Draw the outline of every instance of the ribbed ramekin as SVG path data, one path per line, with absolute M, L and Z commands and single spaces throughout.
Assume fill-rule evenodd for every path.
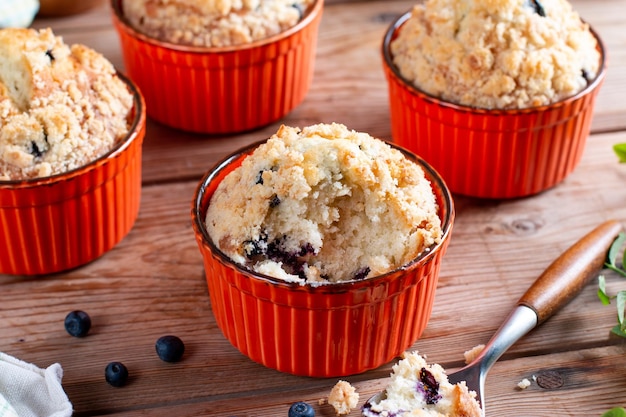
M 131 81 L 120 75 L 134 96 L 134 104 L 129 133 L 121 143 L 107 154 L 84 166 L 65 173 L 48 177 L 19 181 L 0 181 L 0 273 L 16 275 L 36 275 L 49 274 L 75 268 L 96 259 L 112 248 L 124 238 L 133 226 L 138 214 L 141 190 L 141 152 L 146 123 L 145 104 L 140 92 Z
M 410 16 L 409 11 L 391 24 L 384 37 L 382 47 L 383 66 L 388 85 L 392 134 L 394 142 L 416 153 L 428 161 L 442 176 L 453 193 L 482 198 L 513 198 L 533 195 L 557 185 L 573 172 L 581 159 L 590 130 L 595 101 L 606 74 L 606 54 L 601 39 L 592 31 L 598 42 L 602 62 L 597 76 L 583 91 L 571 97 L 547 106 L 515 110 L 486 110 L 453 104 L 429 95 L 414 86 L 403 78 L 394 64 L 389 46 L 399 29 Z
M 319 24 L 322 16 L 323 0 L 318 0 L 295 26 L 277 35 L 245 45 L 230 47 L 199 47 L 178 45 L 157 40 L 144 35 L 133 28 L 123 15 L 122 0 L 112 0 L 113 20 L 119 35 L 125 68 L 130 78 L 134 80 L 145 96 L 148 116 L 160 123 L 182 130 L 208 134 L 221 134 L 241 132 L 256 129 L 280 119 L 302 102 L 308 91 L 312 82 Z
M 228 173 L 235 169 L 257 147 L 257 143 L 231 155 L 211 169 L 199 183 L 192 202 L 192 222 L 197 242 L 203 258 L 213 314 L 225 337 L 239 350 L 253 360 L 270 368 L 297 375 L 317 377 L 334 377 L 360 373 L 386 363 L 411 346 L 421 335 L 429 321 L 435 296 L 441 262 L 450 240 L 454 218 L 454 206 L 449 190 L 439 175 L 424 161 L 408 151 L 402 150 L 407 157 L 423 168 L 436 196 L 443 229 L 442 241 L 419 256 L 408 264 L 386 274 L 362 280 L 316 286 L 291 283 L 253 272 L 233 262 L 216 247 L 206 229 L 205 219 L 210 200 L 218 185 Z

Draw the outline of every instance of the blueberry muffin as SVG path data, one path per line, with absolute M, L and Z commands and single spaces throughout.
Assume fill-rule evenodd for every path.
M 323 284 L 363 279 L 388 272 L 402 266 L 441 241 L 442 233 L 435 194 L 421 167 L 406 158 L 404 154 L 386 143 L 367 134 L 350 130 L 344 125 L 334 123 L 308 126 L 302 129 L 283 126 L 267 141 L 262 144 L 222 181 L 211 198 L 206 217 L 206 226 L 211 238 L 218 248 L 235 262 L 256 272 L 294 282 L 316 284 Z
M 490 109 L 519 109 L 550 104 L 575 94 L 584 89 L 597 75 L 600 65 L 600 55 L 595 38 L 589 28 L 566 0 L 428 0 L 413 8 L 411 16 L 400 29 L 397 37 L 390 45 L 393 61 L 403 78 L 426 93 L 444 100 L 467 106 Z
M 133 96 L 108 60 L 94 50 L 82 45 L 67 45 L 49 29 L 2 29 L 0 33 L 0 180 L 21 180 L 60 174 L 87 164 L 108 152 L 125 137 L 129 128 L 128 118 L 133 105 Z
M 369 402 L 363 408 L 363 415 L 369 417 L 481 417 L 482 413 L 474 391 L 469 391 L 464 381 L 457 384 L 450 383 L 444 370 L 439 364 L 428 364 L 425 359 L 416 352 L 404 353 L 402 359 L 392 367 L 391 381 L 386 390 L 386 397 L 378 402 Z
M 225 47 L 246 44 L 278 34 L 295 25 L 303 16 L 308 7 L 316 0 L 146 0 L 124 0 L 122 5 L 124 15 L 132 27 L 150 37 L 163 41 L 176 44 L 209 47 Z

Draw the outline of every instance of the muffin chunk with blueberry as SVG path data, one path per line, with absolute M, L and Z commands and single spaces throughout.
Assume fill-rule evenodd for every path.
M 402 359 L 392 367 L 391 380 L 385 391 L 385 397 L 377 402 L 369 402 L 363 407 L 362 414 L 367 417 L 482 417 L 482 412 L 474 391 L 469 391 L 464 381 L 457 384 L 451 384 L 442 366 L 438 364 L 428 364 L 424 357 L 414 350 L 413 352 L 404 352 Z
M 63 173 L 87 164 L 108 152 L 128 133 L 129 125 L 128 119 L 133 105 L 133 97 L 126 85 L 117 75 L 113 66 L 104 56 L 83 45 L 67 45 L 49 29 L 1 29 L 0 34 L 0 180 L 19 180 L 42 177 Z
M 262 144 L 222 181 L 212 197 L 206 216 L 207 231 L 218 248 L 238 264 L 263 274 L 299 283 L 321 284 L 363 279 L 391 271 L 409 262 L 441 240 L 442 234 L 436 198 L 422 168 L 406 158 L 403 153 L 369 134 L 351 130 L 343 125 L 334 123 L 308 126 L 302 129 L 283 126 L 268 140 Z
M 282 32 L 298 23 L 315 0 L 146 0 L 124 0 L 122 4 L 124 15 L 135 29 L 153 38 L 174 44 L 207 47 L 227 47 L 245 44 L 264 39 Z

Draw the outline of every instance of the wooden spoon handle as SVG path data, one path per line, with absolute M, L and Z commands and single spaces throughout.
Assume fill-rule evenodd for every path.
M 557 258 L 540 276 L 520 299 L 517 305 L 522 305 L 530 308 L 536 312 L 538 319 L 538 324 L 544 321 L 578 294 L 591 278 L 596 277 L 605 262 L 609 248 L 622 230 L 621 224 L 612 220 L 601 224 L 582 238 Z

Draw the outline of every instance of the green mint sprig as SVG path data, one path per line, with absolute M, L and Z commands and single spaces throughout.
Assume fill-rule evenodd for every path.
M 604 413 L 603 413 L 601 417 L 626 417 L 626 411 L 625 409 L 620 407 L 616 407 L 616 408 L 611 409 Z
M 619 143 L 621 144 L 616 144 L 612 147 L 615 153 L 618 157 L 619 158 L 619 162 L 624 163 L 626 163 L 626 143 Z
M 626 305 L 626 290 L 623 290 L 612 296 L 607 293 L 605 277 L 601 274 L 598 279 L 598 288 L 597 295 L 601 302 L 605 305 L 611 304 L 611 300 L 615 300 L 617 309 L 617 318 L 618 324 L 611 329 L 613 333 L 621 337 L 626 337 L 626 321 L 625 317 Z M 626 251 L 621 250 L 626 240 L 626 233 L 621 232 L 610 247 L 605 265 L 605 267 L 615 272 L 626 278 Z

